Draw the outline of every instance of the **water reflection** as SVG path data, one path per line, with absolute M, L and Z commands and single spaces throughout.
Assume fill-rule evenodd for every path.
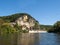
M 14 33 L 16 34 L 12 34 L 0 35 L 0 45 L 60 45 L 60 35 L 59 34 L 47 33 L 39 33 L 41 34 L 37 33 L 33 33 L 29 34 L 31 33 L 27 33 L 19 34 L 21 33 L 18 34 Z
M 17 45 L 17 34 L 2 34 L 4 35 L 0 35 L 0 45 Z
M 34 33 L 33 35 L 33 33 L 31 34 L 27 33 L 29 34 L 25 33 L 27 34 L 22 34 L 19 36 L 18 37 L 18 45 L 33 45 L 35 40 L 35 39 L 39 39 L 39 36 L 38 38 L 39 35 L 35 35 L 37 36 L 36 38 Z

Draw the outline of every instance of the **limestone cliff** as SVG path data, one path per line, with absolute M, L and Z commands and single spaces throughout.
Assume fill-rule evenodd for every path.
M 19 27 L 20 25 L 22 30 L 27 30 L 25 29 L 30 30 L 34 30 L 39 29 L 40 25 L 39 27 L 39 22 L 31 16 L 29 14 L 25 13 L 19 13 L 15 14 L 12 14 L 14 15 L 0 17 L 2 19 L 6 22 L 8 22 L 13 26 L 17 24 Z

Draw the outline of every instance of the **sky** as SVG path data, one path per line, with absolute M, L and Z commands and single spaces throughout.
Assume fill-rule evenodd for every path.
M 29 14 L 37 20 L 38 20 L 40 24 L 49 25 L 53 25 L 56 21 L 60 21 L 60 0 L 0 0 L 0 16 L 5 16 L 17 13 L 28 13 Z

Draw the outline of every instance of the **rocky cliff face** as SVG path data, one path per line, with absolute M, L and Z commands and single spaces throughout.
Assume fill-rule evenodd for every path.
M 35 24 L 35 20 L 31 19 L 32 18 L 28 19 L 30 18 L 26 15 L 25 15 L 21 17 L 19 17 L 15 22 L 19 25 L 17 26 L 22 26 L 22 30 L 31 29 L 32 26 L 33 28 Z
M 40 25 L 39 27 L 39 22 L 28 14 L 26 13 L 17 13 L 19 14 L 14 14 L 10 16 L 8 16 L 0 17 L 2 19 L 6 21 L 4 22 L 9 22 L 12 26 L 16 25 L 16 24 L 22 28 L 22 30 L 32 30 L 39 29 Z

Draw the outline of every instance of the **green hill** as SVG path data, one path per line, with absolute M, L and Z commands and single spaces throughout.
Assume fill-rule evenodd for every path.
M 20 31 L 20 32 L 27 32 L 22 30 L 22 27 L 27 29 L 27 30 L 34 29 L 35 30 L 35 29 L 38 29 L 39 26 L 39 22 L 30 15 L 26 13 L 16 13 L 16 14 L 13 14 L 8 16 L 0 16 L 0 31 L 5 32 L 7 31 L 7 32 L 16 32 L 16 31 Z M 25 22 L 23 20 L 23 16 L 26 15 L 28 18 L 27 22 Z M 21 26 L 21 24 L 20 25 L 18 24 L 18 21 L 19 21 L 19 24 L 21 22 L 19 18 L 21 18 L 22 17 L 22 21 L 24 22 L 24 25 Z M 29 29 L 27 28 L 28 25 L 30 25 L 31 27 L 29 27 Z M 34 26 L 32 26 L 34 24 Z M 16 20 L 17 20 L 17 21 Z M 26 23 L 26 24 L 25 24 Z M 18 25 L 17 25 L 18 24 Z M 18 25 L 19 25 L 19 26 Z

